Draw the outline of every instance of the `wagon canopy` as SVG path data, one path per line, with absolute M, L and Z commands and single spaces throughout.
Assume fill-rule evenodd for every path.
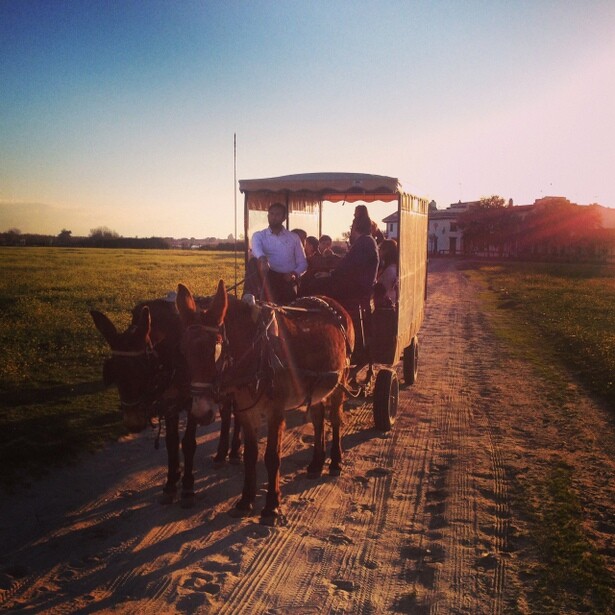
M 245 194 L 247 209 L 254 211 L 266 211 L 271 203 L 278 201 L 285 203 L 290 211 L 313 211 L 322 201 L 352 203 L 357 201 L 368 202 L 380 201 L 387 202 L 397 201 L 402 193 L 402 189 L 398 179 L 386 176 L 358 173 L 322 172 L 324 173 L 306 173 L 259 179 L 239 180 L 239 190 Z

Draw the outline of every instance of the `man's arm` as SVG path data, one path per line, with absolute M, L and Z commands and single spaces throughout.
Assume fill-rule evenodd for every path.
M 255 258 L 260 259 L 266 256 L 264 250 L 263 245 L 262 232 L 258 231 L 253 233 L 251 242 L 252 246 L 252 254 Z

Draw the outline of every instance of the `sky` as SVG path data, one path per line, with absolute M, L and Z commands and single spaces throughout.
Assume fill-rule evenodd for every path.
M 438 207 L 497 194 L 521 206 L 544 196 L 563 196 L 579 204 L 597 203 L 615 208 L 615 3 L 611 0 L 377 0 L 181 0 L 0 0 L 0 233 L 13 228 L 29 233 L 86 235 L 102 225 L 124 236 L 225 237 L 243 230 L 243 199 L 234 180 L 323 171 L 374 173 L 399 178 L 405 190 L 436 201 Z

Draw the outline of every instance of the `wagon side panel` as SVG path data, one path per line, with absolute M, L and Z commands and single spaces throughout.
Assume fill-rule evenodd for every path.
M 424 315 L 425 290 L 427 267 L 428 201 L 408 194 L 403 194 L 400 200 L 399 225 L 399 304 L 396 363 L 403 351 L 417 334 L 422 323 Z

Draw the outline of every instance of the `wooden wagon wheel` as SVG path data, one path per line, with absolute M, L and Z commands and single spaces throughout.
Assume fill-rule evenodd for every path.
M 403 371 L 404 383 L 407 385 L 413 385 L 416 381 L 418 373 L 419 347 L 418 338 L 415 336 L 409 346 L 404 349 L 403 358 Z
M 383 368 L 378 372 L 374 388 L 374 397 L 373 406 L 374 422 L 376 429 L 383 431 L 389 431 L 394 423 L 397 412 L 399 393 L 399 384 L 396 373 L 393 369 Z

